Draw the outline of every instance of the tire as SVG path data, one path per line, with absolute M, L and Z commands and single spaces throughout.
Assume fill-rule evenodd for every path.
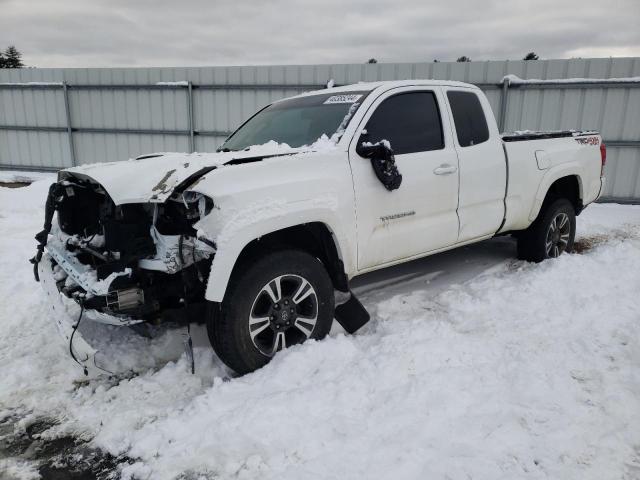
M 564 198 L 558 198 L 544 203 L 540 213 L 532 225 L 526 230 L 520 233 L 518 237 L 518 258 L 534 262 L 540 262 L 548 258 L 554 258 L 565 252 L 571 252 L 575 237 L 576 223 L 575 210 L 571 202 Z
M 334 314 L 334 290 L 331 280 L 322 263 L 316 258 L 306 252 L 295 250 L 283 250 L 266 254 L 254 262 L 244 264 L 238 274 L 234 275 L 221 305 L 208 316 L 207 329 L 210 341 L 216 353 L 225 364 L 239 374 L 245 374 L 256 370 L 267 364 L 278 351 L 291 345 L 302 343 L 309 338 L 322 339 L 330 332 Z

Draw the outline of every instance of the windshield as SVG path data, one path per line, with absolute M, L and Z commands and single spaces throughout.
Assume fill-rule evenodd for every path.
M 331 93 L 295 98 L 274 103 L 260 111 L 233 133 L 219 149 L 221 151 L 233 151 L 242 150 L 253 145 L 259 145 L 272 141 L 279 143 L 284 143 L 292 147 L 298 147 L 314 144 L 323 134 L 329 137 L 344 130 L 353 115 L 369 91 L 360 91 L 341 94 Z

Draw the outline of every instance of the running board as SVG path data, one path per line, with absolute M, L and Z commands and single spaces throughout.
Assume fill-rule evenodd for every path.
M 335 307 L 334 317 L 338 322 L 348 333 L 353 334 L 370 320 L 370 315 L 365 308 L 352 292 L 351 290 L 349 300 Z

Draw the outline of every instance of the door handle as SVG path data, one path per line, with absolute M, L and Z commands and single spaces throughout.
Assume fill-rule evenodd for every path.
M 433 170 L 433 173 L 437 175 L 446 175 L 454 173 L 457 171 L 457 167 L 449 164 L 441 164 L 441 165 Z

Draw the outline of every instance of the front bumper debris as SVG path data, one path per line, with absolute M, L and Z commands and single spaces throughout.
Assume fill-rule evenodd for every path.
M 62 269 L 72 282 L 83 289 L 88 298 L 98 296 L 106 296 L 112 293 L 116 300 L 124 292 L 110 292 L 110 286 L 112 281 L 119 276 L 128 275 L 130 270 L 111 274 L 108 278 L 98 281 L 95 270 L 90 266 L 83 264 L 67 251 L 63 243 L 54 234 L 49 240 L 45 248 L 49 265 L 52 259 Z M 100 323 L 117 326 L 128 326 L 140 323 L 144 320 L 132 318 L 126 315 L 113 315 L 90 309 L 86 309 L 84 315 L 89 320 Z M 60 293 L 54 281 L 53 289 Z M 50 264 L 47 268 L 51 268 Z
M 100 296 L 108 294 L 111 281 L 118 276 L 130 274 L 126 272 L 112 274 L 109 278 L 101 281 L 97 281 L 96 272 L 91 266 L 83 264 L 74 257 L 68 254 L 64 244 L 57 239 L 54 234 L 49 240 L 45 248 L 47 252 L 75 283 L 84 289 L 87 294 L 95 296 Z
M 79 319 L 71 317 L 67 308 L 62 299 L 61 294 L 58 290 L 55 279 L 50 255 L 46 253 L 38 264 L 38 270 L 41 284 L 47 295 L 52 309 L 52 316 L 59 332 L 78 362 L 89 373 L 112 373 L 106 360 L 102 358 L 98 351 L 92 347 L 83 337 L 78 328 L 74 334 L 74 326 Z M 78 318 L 80 311 L 78 307 Z

